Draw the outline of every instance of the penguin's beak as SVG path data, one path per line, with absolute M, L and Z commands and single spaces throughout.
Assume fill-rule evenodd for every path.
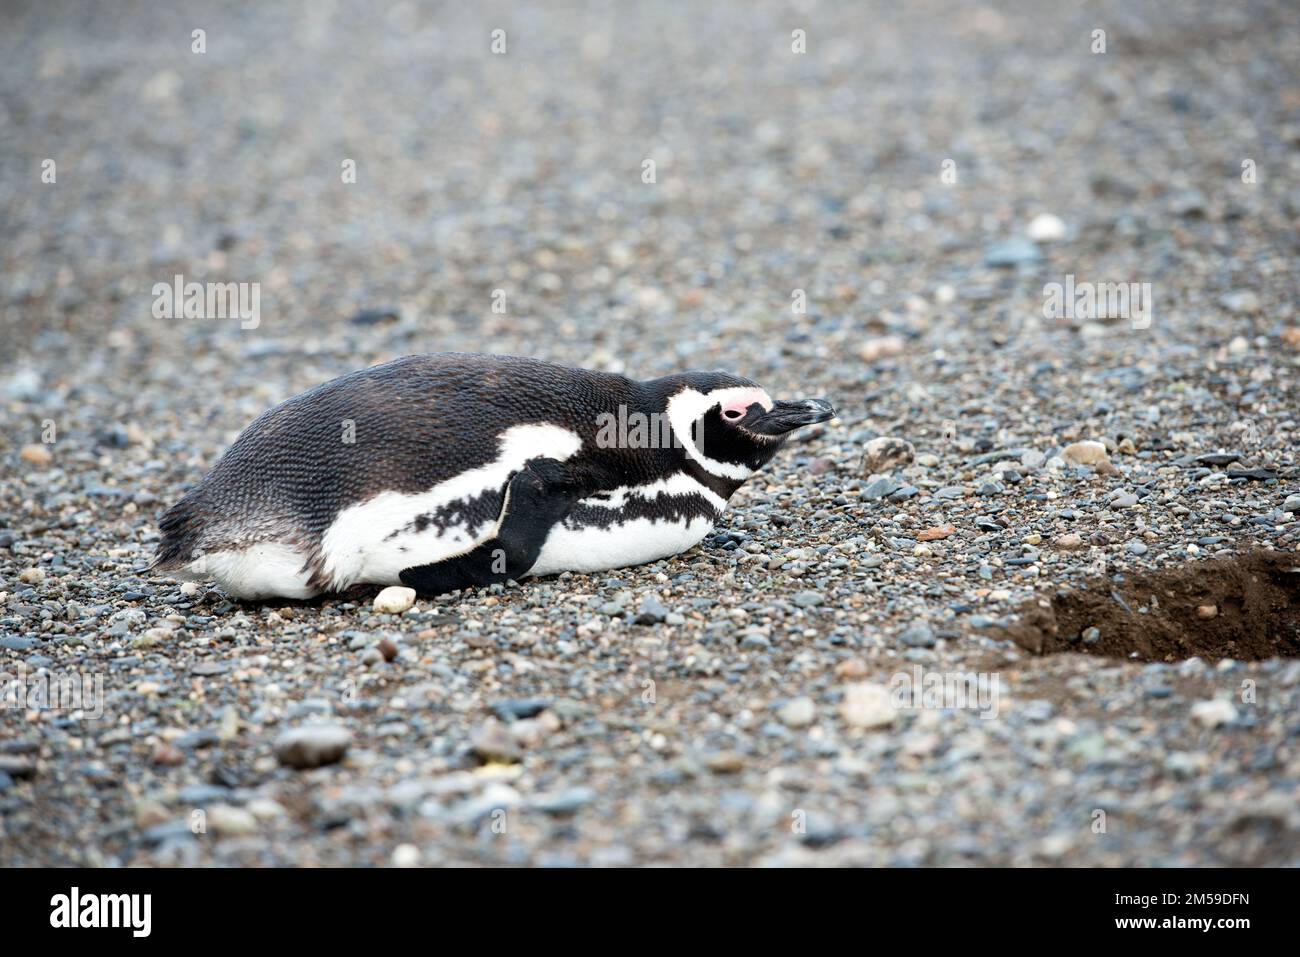
M 830 401 L 824 399 L 807 399 L 790 402 L 780 401 L 775 402 L 773 408 L 757 420 L 754 424 L 746 426 L 749 430 L 759 434 L 771 436 L 780 436 L 803 426 L 824 422 L 835 417 L 836 412 Z

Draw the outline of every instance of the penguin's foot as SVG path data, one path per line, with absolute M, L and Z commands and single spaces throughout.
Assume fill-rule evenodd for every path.
M 509 480 L 495 535 L 464 554 L 435 563 L 403 569 L 399 576 L 402 583 L 423 595 L 432 595 L 454 590 L 503 582 L 522 577 L 536 561 L 552 527 L 563 520 L 581 492 L 562 462 L 547 458 L 534 458 Z

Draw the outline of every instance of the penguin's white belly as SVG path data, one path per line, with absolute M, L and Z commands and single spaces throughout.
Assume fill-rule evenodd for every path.
M 292 546 L 273 542 L 263 542 L 240 549 L 228 549 L 206 554 L 173 574 L 179 578 L 199 581 L 213 579 L 232 597 L 248 600 L 255 600 L 279 597 L 294 599 L 308 599 L 318 594 L 319 590 L 309 585 L 310 572 L 306 569 L 307 555 Z
M 342 590 L 355 584 L 400 585 L 400 571 L 411 566 L 433 563 L 465 553 L 492 534 L 496 523 L 488 522 L 478 527 L 450 526 L 440 531 L 400 532 L 390 537 L 375 535 L 347 542 L 342 552 L 323 553 L 334 569 L 331 590 Z M 269 542 L 256 544 L 243 549 L 214 552 L 194 561 L 179 573 L 178 577 L 199 580 L 214 579 L 234 598 L 255 600 L 277 597 L 306 600 L 323 592 L 312 586 L 308 555 L 299 549 L 280 543 Z
M 602 496 L 584 499 L 579 505 L 606 520 L 586 523 L 569 519 L 551 529 L 537 561 L 526 574 L 532 576 L 555 574 L 566 571 L 593 572 L 646 563 L 684 552 L 699 543 L 711 531 L 717 516 L 726 508 L 726 500 L 684 473 L 676 473 L 663 480 L 641 486 L 625 486 Z M 693 502 L 710 514 L 673 518 L 671 500 Z M 620 516 L 633 501 L 661 511 L 662 517 L 639 516 L 627 518 Z
M 338 561 L 349 584 L 400 584 L 400 573 L 403 569 L 426 564 L 431 564 L 464 554 L 492 535 L 496 526 L 495 521 L 472 527 L 451 526 L 442 531 L 404 532 L 390 540 L 374 540 L 351 552 L 353 561 Z
M 469 551 L 495 533 L 499 495 L 512 474 L 533 458 L 545 456 L 564 461 L 581 449 L 581 438 L 574 432 L 553 424 L 533 424 L 512 427 L 499 435 L 499 456 L 485 465 L 463 473 L 427 491 L 413 494 L 388 491 L 342 511 L 324 535 L 321 544 L 322 565 L 335 588 L 341 589 L 357 583 L 400 584 L 399 573 L 406 568 L 439 562 Z M 494 498 L 493 516 L 470 523 L 420 525 L 411 521 L 422 514 L 428 516 L 487 494 Z
M 688 521 L 674 521 L 637 518 L 605 527 L 585 526 L 576 528 L 560 525 L 552 529 L 537 561 L 527 573 L 531 576 L 555 574 L 565 571 L 592 572 L 625 567 L 653 561 L 683 552 L 698 544 L 713 529 L 713 520 L 698 518 Z

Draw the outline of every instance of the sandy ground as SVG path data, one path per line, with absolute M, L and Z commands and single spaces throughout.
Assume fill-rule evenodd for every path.
M 0 20 L 0 668 L 25 688 L 55 675 L 90 679 L 83 712 L 16 701 L 0 711 L 0 864 L 1153 865 L 1300 863 L 1300 641 L 1297 377 L 1297 217 L 1300 213 L 1300 18 L 1287 2 L 967 5 L 929 0 L 906 4 L 421 5 L 313 4 L 5 4 Z M 778 396 L 829 395 L 841 410 L 741 491 L 715 536 L 670 562 L 421 601 L 404 615 L 379 615 L 363 600 L 247 605 L 146 574 L 161 513 L 265 407 L 335 375 L 407 353 L 457 350 L 525 354 L 643 377 L 717 366 L 757 379 Z M 184 280 L 258 283 L 256 318 L 157 316 L 153 289 Z M 1137 283 L 1127 308 L 1051 311 L 1048 284 Z M 911 443 L 911 461 L 871 459 L 878 435 Z M 938 682 L 984 695 L 889 697 Z

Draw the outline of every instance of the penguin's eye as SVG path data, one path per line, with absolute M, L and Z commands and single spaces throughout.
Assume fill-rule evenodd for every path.
M 732 408 L 724 411 L 723 414 L 726 419 L 730 421 L 738 421 L 744 417 L 745 413 L 740 410 Z

